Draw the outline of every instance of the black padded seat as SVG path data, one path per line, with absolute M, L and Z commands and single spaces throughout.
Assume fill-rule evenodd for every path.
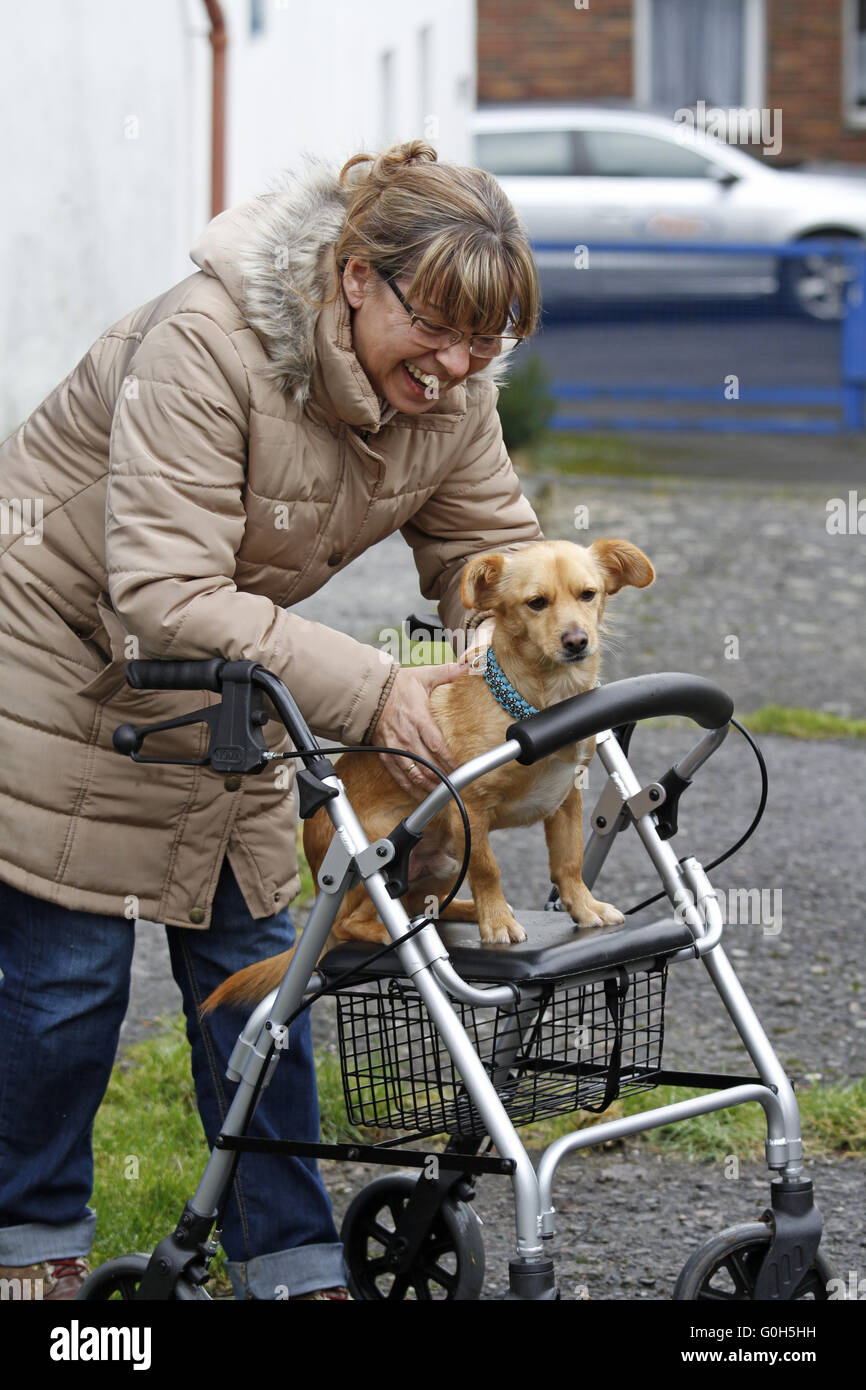
M 601 976 L 620 966 L 632 973 L 640 969 L 651 969 L 682 947 L 691 945 L 693 938 L 686 924 L 675 919 L 672 909 L 660 918 L 658 906 L 627 918 L 624 925 L 578 928 L 564 912 L 516 910 L 515 915 L 528 933 L 525 943 L 502 945 L 481 943 L 475 923 L 439 923 L 437 928 L 456 972 L 465 979 L 484 984 L 549 982 L 577 976 Z M 350 969 L 376 979 L 400 974 L 396 953 L 389 953 L 365 969 L 365 963 L 380 947 L 364 941 L 347 941 L 332 949 L 319 963 L 318 970 L 328 981 Z

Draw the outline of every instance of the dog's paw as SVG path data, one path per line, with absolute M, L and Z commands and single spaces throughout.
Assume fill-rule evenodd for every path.
M 625 920 L 624 914 L 613 905 L 608 903 L 592 899 L 593 909 L 603 925 L 616 925 L 623 924 Z
M 527 934 L 511 913 L 501 913 L 479 922 L 479 927 L 482 941 L 495 944 L 509 944 L 521 942 L 527 940 Z
M 611 904 L 595 899 L 586 887 L 581 885 L 582 891 L 577 891 L 567 896 L 561 895 L 564 906 L 576 924 L 584 926 L 617 925 L 624 923 L 625 918 L 621 912 Z

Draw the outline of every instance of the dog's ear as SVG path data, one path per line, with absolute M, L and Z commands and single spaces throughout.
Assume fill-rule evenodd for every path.
M 482 610 L 491 608 L 498 597 L 500 582 L 506 562 L 506 557 L 498 552 L 473 558 L 466 566 L 463 572 L 461 584 L 461 600 L 465 608 Z
M 595 541 L 589 548 L 605 575 L 607 594 L 614 594 L 626 586 L 645 587 L 652 583 L 655 577 L 655 571 L 650 561 L 638 548 L 629 542 L 619 539 L 604 538 Z

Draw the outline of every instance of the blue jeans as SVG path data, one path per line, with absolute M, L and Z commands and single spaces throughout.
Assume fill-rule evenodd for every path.
M 18 1266 L 89 1254 L 97 1216 L 88 1204 L 93 1188 L 92 1127 L 114 1064 L 120 1027 L 127 1008 L 135 927 L 131 920 L 65 909 L 0 883 L 0 1136 L 0 1265 Z M 346 1283 L 346 1270 L 329 1200 L 313 1160 L 248 1154 L 241 1158 L 221 1237 L 236 1297 L 281 1298 Z M 252 919 L 226 858 L 222 866 L 209 930 L 166 928 L 174 976 L 182 992 L 198 1107 L 209 1146 L 213 1144 L 236 1088 L 224 1078 L 227 1059 L 250 1010 L 225 1008 L 200 1021 L 197 1007 L 220 982 L 243 965 L 289 948 L 296 935 L 286 910 L 265 919 Z M 262 1096 L 249 1132 L 258 1136 L 316 1140 L 319 1133 L 318 1101 L 308 1012 L 293 1024 L 289 1041 Z M 166 1211 L 166 1235 L 181 1213 Z M 190 1197 L 199 1175 L 191 1175 Z

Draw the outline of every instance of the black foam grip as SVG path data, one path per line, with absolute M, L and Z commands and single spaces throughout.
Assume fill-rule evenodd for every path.
M 526 766 L 570 744 L 619 725 L 655 716 L 685 715 L 706 729 L 720 728 L 729 722 L 733 713 L 733 701 L 721 688 L 701 677 L 677 672 L 667 672 L 624 679 L 570 698 L 510 726 L 505 737 L 518 741 L 522 751 L 517 761 Z
M 221 687 L 220 673 L 226 663 L 225 658 L 218 657 L 201 660 L 137 660 L 126 663 L 126 682 L 135 689 L 174 689 L 219 691 Z

